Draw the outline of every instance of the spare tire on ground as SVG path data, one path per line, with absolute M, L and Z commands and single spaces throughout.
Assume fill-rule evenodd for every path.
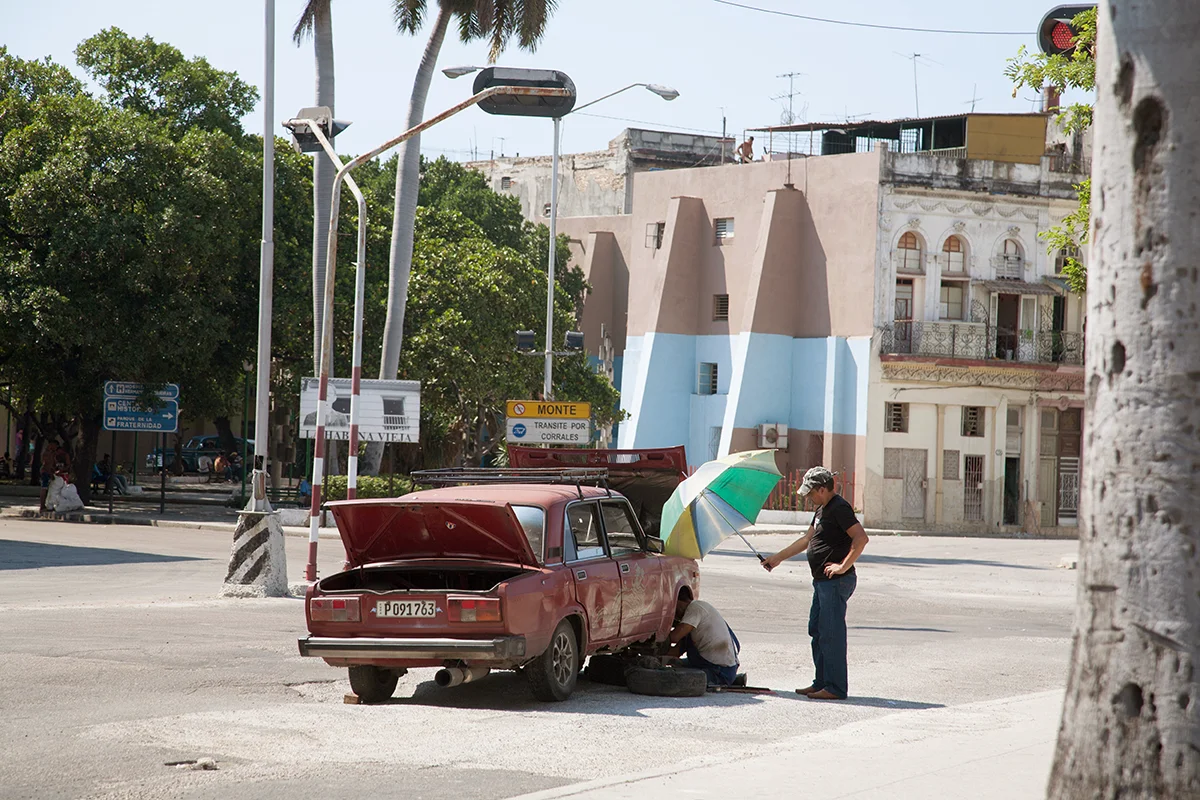
M 705 671 L 694 669 L 665 667 L 656 669 L 641 667 L 633 667 L 625 671 L 626 685 L 631 692 L 644 695 L 670 697 L 696 697 L 705 695 L 707 688 L 707 677 Z
M 627 657 L 612 655 L 594 655 L 589 658 L 584 677 L 591 682 L 614 686 L 626 686 L 625 671 L 631 664 L 631 660 Z

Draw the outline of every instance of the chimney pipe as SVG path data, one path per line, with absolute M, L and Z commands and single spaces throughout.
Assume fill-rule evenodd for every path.
M 1043 87 L 1042 91 L 1043 95 L 1043 113 L 1057 113 L 1060 106 L 1061 98 L 1060 92 L 1053 86 L 1048 85 Z

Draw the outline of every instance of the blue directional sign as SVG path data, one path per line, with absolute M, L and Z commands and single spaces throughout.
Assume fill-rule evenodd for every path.
M 106 381 L 104 389 L 106 398 L 115 397 L 136 398 L 143 394 L 145 385 L 139 382 L 115 381 Z M 178 400 L 180 393 L 178 384 L 165 384 L 161 389 L 155 392 L 155 396 L 163 400 Z
M 150 411 L 142 407 L 132 398 L 106 397 L 104 402 L 103 429 L 111 431 L 173 432 L 177 431 L 178 403 L 174 400 L 160 400 L 160 406 Z
M 523 438 L 527 432 L 526 428 L 524 424 L 517 423 L 513 426 L 512 433 L 515 438 Z

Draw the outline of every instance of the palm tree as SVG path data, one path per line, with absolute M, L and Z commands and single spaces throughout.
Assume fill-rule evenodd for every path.
M 323 152 L 314 157 L 313 178 L 314 217 L 313 236 L 313 361 L 314 375 L 319 374 L 324 311 L 324 297 L 329 215 L 331 211 L 331 193 L 335 173 L 333 165 Z M 293 40 L 298 46 L 311 35 L 314 44 L 316 73 L 316 106 L 326 106 L 333 110 L 335 97 L 334 60 L 330 0 L 308 0 L 293 32 Z
M 490 46 L 489 60 L 494 62 L 514 36 L 522 49 L 533 51 L 544 34 L 547 22 L 558 0 L 438 0 L 438 11 L 414 81 L 406 127 L 412 127 L 422 121 L 428 91 L 443 41 L 452 19 L 456 20 L 460 38 L 466 41 L 487 38 Z M 412 257 L 415 217 L 419 190 L 420 137 L 416 136 L 399 146 L 395 192 L 393 227 L 389 260 L 389 289 L 379 378 L 394 379 L 398 370 Z M 393 0 L 394 19 L 400 32 L 414 34 L 420 29 L 427 12 L 427 0 Z M 364 465 L 366 474 L 377 474 L 383 451 L 381 443 L 368 444 Z
M 314 159 L 313 174 L 313 195 L 314 203 L 312 291 L 313 297 L 313 375 L 319 375 L 323 332 L 326 316 L 324 304 L 329 220 L 332 200 L 332 187 L 335 175 L 334 164 L 322 153 L 317 153 Z M 316 71 L 316 106 L 326 106 L 333 112 L 335 103 L 334 57 L 330 0 L 308 0 L 293 32 L 293 40 L 298 46 L 309 36 L 313 37 Z M 331 441 L 327 461 L 327 474 L 335 474 L 337 470 L 336 442 Z M 328 375 L 333 375 L 332 364 Z

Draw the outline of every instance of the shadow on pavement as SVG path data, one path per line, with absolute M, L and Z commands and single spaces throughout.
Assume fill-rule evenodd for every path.
M 0 539 L 0 571 L 44 568 L 49 567 L 94 566 L 140 563 L 155 563 L 206 560 L 201 558 L 182 556 L 174 556 L 114 549 L 6 540 Z
M 852 630 L 877 630 L 890 631 L 913 632 L 952 633 L 952 630 L 926 627 L 885 626 L 884 626 L 857 625 L 848 627 Z
M 920 710 L 940 708 L 944 708 L 945 704 L 864 696 L 851 695 L 847 698 L 839 701 L 827 700 L 813 700 L 797 694 L 793 691 L 776 690 L 778 696 L 784 697 L 813 705 L 850 706 L 857 706 L 897 710 Z
M 702 697 L 675 698 L 637 695 L 620 688 L 590 682 L 581 678 L 571 698 L 561 703 L 542 702 L 533 698 L 524 677 L 518 674 L 494 673 L 478 681 L 451 688 L 441 688 L 431 680 L 416 684 L 410 697 L 395 697 L 381 705 L 405 705 L 476 710 L 546 712 L 635 717 L 645 717 L 643 709 L 656 708 L 730 707 L 762 703 L 760 696 L 741 694 L 707 694 Z
M 945 566 L 976 566 L 1030 570 L 1051 570 L 1051 567 L 1010 563 L 988 560 L 948 558 L 914 557 L 874 555 L 866 551 L 859 558 L 857 563 L 920 567 Z M 757 559 L 757 554 L 745 551 L 714 549 L 709 555 L 715 555 Z M 795 562 L 808 560 L 802 555 L 788 560 Z

